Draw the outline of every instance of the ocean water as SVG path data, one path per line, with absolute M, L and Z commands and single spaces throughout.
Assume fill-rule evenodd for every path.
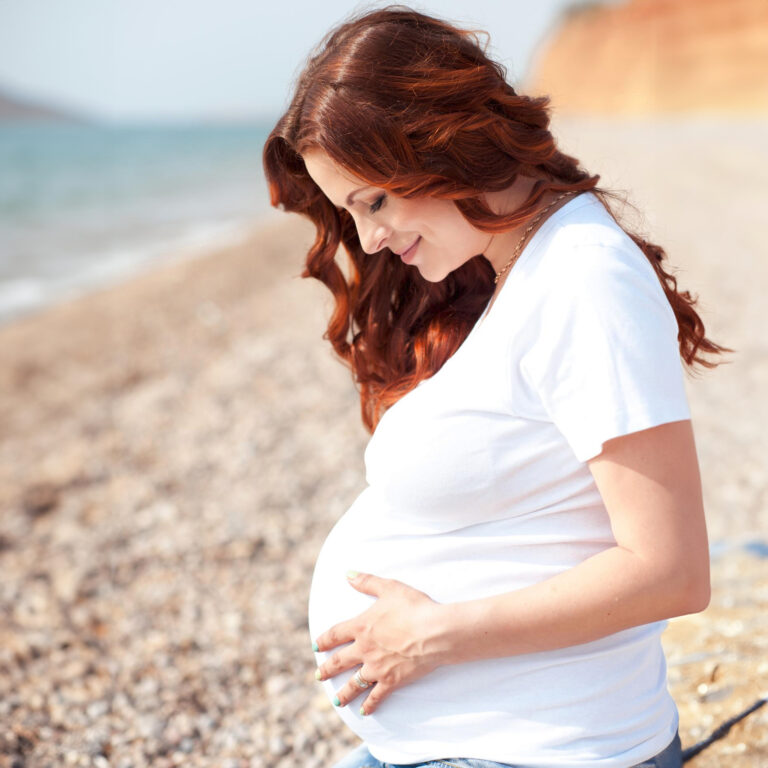
M 37 310 L 51 303 L 118 280 L 160 260 L 200 251 L 210 244 L 232 242 L 242 237 L 256 221 L 271 215 L 261 163 L 261 150 L 272 124 L 159 126 L 120 126 L 68 123 L 0 122 L 0 324 Z

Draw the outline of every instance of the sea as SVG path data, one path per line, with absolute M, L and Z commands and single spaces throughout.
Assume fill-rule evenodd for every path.
M 57 302 L 121 280 L 163 260 L 194 256 L 213 246 L 239 241 L 260 221 L 277 215 L 270 207 L 261 162 L 261 150 L 274 122 L 268 121 L 244 124 L 124 125 L 31 121 L 0 123 L 0 325 Z

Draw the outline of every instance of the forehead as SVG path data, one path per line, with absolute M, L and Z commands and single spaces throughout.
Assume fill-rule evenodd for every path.
M 349 193 L 361 187 L 369 186 L 365 181 L 337 165 L 324 151 L 317 149 L 306 151 L 303 156 L 305 165 L 310 176 L 332 202 L 338 206 L 343 206 Z

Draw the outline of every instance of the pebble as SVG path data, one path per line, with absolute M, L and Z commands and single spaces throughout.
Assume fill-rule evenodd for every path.
M 277 675 L 269 678 L 265 686 L 265 693 L 270 697 L 276 697 L 282 695 L 290 689 L 295 686 L 295 681 L 287 675 Z
M 276 737 L 270 740 L 269 745 L 269 753 L 274 756 L 278 757 L 286 754 L 290 749 L 287 743 L 282 738 Z
M 106 714 L 109 708 L 109 702 L 102 700 L 89 704 L 86 711 L 90 720 L 92 721 L 96 721 L 104 715 Z

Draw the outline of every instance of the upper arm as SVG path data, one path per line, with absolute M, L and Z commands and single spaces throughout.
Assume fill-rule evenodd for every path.
M 662 576 L 670 579 L 670 588 L 678 588 L 685 593 L 681 598 L 695 610 L 703 610 L 710 598 L 709 553 L 700 476 L 691 420 L 682 420 L 667 423 L 607 440 L 601 453 L 587 461 L 610 518 L 613 533 L 618 545 L 634 553 Z

